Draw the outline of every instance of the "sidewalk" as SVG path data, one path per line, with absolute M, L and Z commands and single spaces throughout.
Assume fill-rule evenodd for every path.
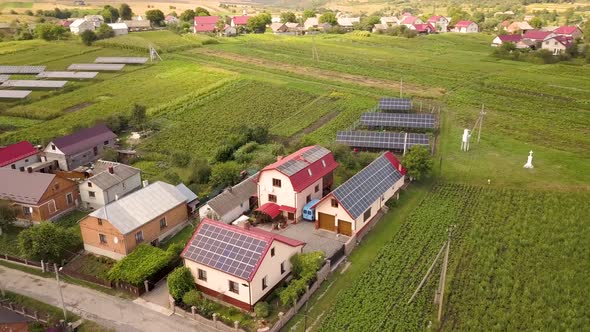
M 87 288 L 62 282 L 61 285 L 65 303 L 68 310 L 79 315 L 84 318 L 94 321 L 105 327 L 121 331 L 194 331 L 213 332 L 217 330 L 190 320 L 184 319 L 175 315 L 169 316 L 146 308 L 131 301 L 109 295 Z M 7 290 L 19 293 L 49 304 L 60 307 L 59 295 L 55 279 L 39 277 L 15 270 L 0 266 L 0 279 L 3 287 Z

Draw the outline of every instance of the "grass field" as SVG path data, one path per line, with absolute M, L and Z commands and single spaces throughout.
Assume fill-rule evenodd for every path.
M 150 31 L 125 35 L 98 41 L 96 45 L 112 48 L 120 48 L 126 50 L 132 50 L 149 52 L 150 47 L 154 47 L 158 52 L 170 52 L 183 50 L 202 46 L 204 42 L 216 41 L 209 37 L 189 34 L 181 36 L 167 30 L 163 31 Z
M 19 9 L 24 8 L 29 9 L 33 7 L 33 2 L 2 2 L 4 3 L 0 3 L 0 9 Z

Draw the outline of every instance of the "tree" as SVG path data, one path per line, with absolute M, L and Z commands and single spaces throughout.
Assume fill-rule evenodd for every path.
M 191 271 L 188 267 L 183 266 L 177 268 L 168 275 L 167 280 L 167 284 L 170 295 L 177 301 L 180 301 L 186 293 L 196 288 L 193 277 Z
M 11 225 L 16 221 L 17 214 L 17 210 L 16 209 L 10 202 L 2 200 L 0 200 L 0 235 L 2 234 L 2 230 Z
M 208 183 L 211 175 L 211 167 L 206 160 L 202 159 L 196 159 L 192 162 L 191 169 L 191 173 L 189 176 L 189 183 L 204 184 Z
M 407 170 L 410 177 L 419 180 L 424 176 L 425 176 L 431 171 L 433 163 L 431 157 L 428 147 L 424 146 L 415 145 L 410 149 L 408 153 L 404 156 L 402 164 Z
M 103 39 L 110 38 L 114 36 L 114 32 L 113 30 L 108 24 L 104 23 L 99 26 L 95 33 L 98 40 L 99 39 Z
M 248 31 L 256 33 L 264 33 L 266 29 L 267 22 L 266 18 L 263 13 L 250 18 L 247 23 L 246 27 Z
M 210 16 L 210 14 L 208 10 L 204 8 L 200 7 L 197 7 L 195 10 L 195 16 Z
M 69 253 L 73 250 L 77 250 L 82 244 L 80 236 L 70 229 L 63 228 L 51 222 L 43 222 L 39 225 L 31 227 L 19 233 L 17 238 L 18 242 L 18 248 L 24 256 L 30 259 L 59 262 Z
M 312 18 L 316 16 L 316 12 L 312 9 L 307 9 L 303 11 L 302 17 L 303 21 L 307 20 L 307 18 Z
M 64 27 L 57 25 L 49 23 L 38 24 L 35 28 L 35 37 L 48 41 L 55 40 L 59 39 L 65 35 L 66 31 Z
M 155 9 L 154 10 L 150 10 L 145 13 L 146 18 L 154 24 L 156 25 L 161 26 L 165 18 L 164 14 L 161 10 Z
M 102 16 L 103 16 L 105 21 L 112 23 L 116 22 L 119 17 L 120 17 L 119 12 L 117 9 L 109 5 L 105 5 L 103 8 L 102 12 Z
M 544 21 L 538 17 L 533 17 L 529 22 L 530 25 L 536 29 L 539 29 L 543 27 L 544 25 Z
M 132 10 L 128 4 L 124 3 L 122 3 L 119 8 L 119 14 L 121 19 L 124 20 L 131 20 L 132 18 L 133 13 Z
M 295 13 L 289 11 L 287 12 L 282 12 L 280 15 L 281 23 L 293 23 L 297 21 Z
M 336 16 L 333 12 L 327 12 L 322 15 L 319 18 L 318 22 L 321 23 L 327 23 L 333 26 L 337 25 L 338 23 Z
M 485 21 L 485 16 L 483 12 L 474 12 L 471 17 L 472 21 L 479 24 Z
M 79 34 L 82 41 L 85 45 L 90 46 L 96 39 L 97 41 L 97 37 L 94 31 L 88 30 L 86 30 Z
M 179 17 L 181 21 L 188 22 L 193 22 L 194 20 L 195 15 L 196 17 L 195 11 L 191 10 L 192 9 L 188 9 L 181 13 L 180 17 Z
M 144 130 L 147 120 L 146 107 L 142 105 L 136 104 L 134 104 L 133 107 L 131 115 L 129 121 L 129 125 L 135 130 Z
M 242 169 L 238 163 L 234 161 L 228 161 L 228 162 L 216 164 L 212 168 L 210 180 L 212 187 L 223 186 L 230 186 L 236 184 L 240 179 L 240 173 Z

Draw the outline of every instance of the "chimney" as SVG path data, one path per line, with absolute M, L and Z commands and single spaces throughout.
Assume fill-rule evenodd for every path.
M 142 184 L 144 188 L 147 187 L 149 183 L 148 180 L 144 180 L 143 179 Z
M 243 229 L 248 230 L 250 229 L 250 222 L 246 220 L 247 221 L 242 221 L 238 223 L 238 226 Z
M 400 171 L 401 173 L 402 170 L 402 166 L 400 162 L 398 165 L 399 172 Z
M 112 166 L 108 166 L 108 171 L 110 174 L 114 174 L 114 167 Z

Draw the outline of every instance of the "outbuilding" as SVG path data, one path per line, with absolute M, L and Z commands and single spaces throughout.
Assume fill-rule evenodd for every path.
M 124 23 L 110 23 L 107 25 L 111 27 L 113 31 L 115 36 L 124 35 L 128 34 L 129 30 L 128 26 Z

